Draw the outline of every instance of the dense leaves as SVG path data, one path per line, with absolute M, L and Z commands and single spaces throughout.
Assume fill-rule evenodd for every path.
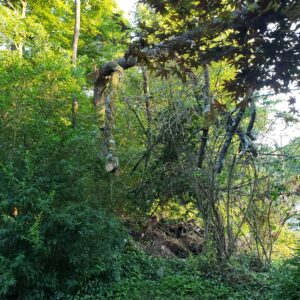
M 178 45 L 177 51 L 179 56 L 178 61 L 182 69 L 192 69 L 200 64 L 225 58 L 231 64 L 235 66 L 238 71 L 235 80 L 229 81 L 226 85 L 229 90 L 238 95 L 246 92 L 249 86 L 258 89 L 267 86 L 273 88 L 276 92 L 288 90 L 289 84 L 299 79 L 299 52 L 300 54 L 298 19 L 299 21 L 299 3 L 295 1 L 220 1 L 179 1 L 142 1 L 154 8 L 156 15 L 151 21 L 141 18 L 140 24 L 142 40 L 147 40 L 149 44 L 162 41 L 175 35 L 185 34 L 188 43 L 188 32 L 199 32 L 198 37 L 192 38 L 192 43 L 186 44 L 186 48 L 182 48 Z M 224 51 L 228 45 L 235 46 Z M 214 51 L 212 55 L 207 57 L 207 53 Z

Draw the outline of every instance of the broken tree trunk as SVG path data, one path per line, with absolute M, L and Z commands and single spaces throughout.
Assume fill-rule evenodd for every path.
M 98 101 L 94 102 L 95 107 L 98 117 L 98 121 L 101 128 L 103 114 L 105 115 L 104 128 L 102 126 L 103 132 L 103 143 L 102 154 L 105 158 L 105 170 L 110 173 L 115 173 L 113 174 L 118 175 L 119 171 L 119 160 L 116 153 L 116 143 L 114 135 L 114 131 L 115 127 L 114 119 L 115 103 L 117 95 L 117 89 L 123 70 L 120 66 L 114 65 L 114 70 L 109 76 L 105 76 L 103 84 L 103 88 L 101 92 L 101 96 Z

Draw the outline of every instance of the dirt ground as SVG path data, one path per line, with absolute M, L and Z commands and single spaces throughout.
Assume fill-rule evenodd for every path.
M 203 242 L 203 230 L 198 226 L 194 220 L 183 222 L 167 221 L 161 218 L 160 221 L 155 215 L 141 224 L 137 224 L 129 221 L 126 222 L 126 225 L 129 229 L 131 235 L 139 247 L 140 248 L 147 253 L 154 256 L 158 256 L 168 258 L 174 257 L 185 258 L 191 254 L 195 255 L 201 253 Z

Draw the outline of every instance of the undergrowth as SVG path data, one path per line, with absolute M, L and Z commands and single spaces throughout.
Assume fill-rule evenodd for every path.
M 236 264 L 224 266 L 209 266 L 203 256 L 191 257 L 187 259 L 168 259 L 152 257 L 147 255 L 131 246 L 129 246 L 122 258 L 122 265 L 121 278 L 118 282 L 105 284 L 95 280 L 85 283 L 76 295 L 67 295 L 63 294 L 57 295 L 55 299 L 137 299 L 135 300 L 144 299 L 201 299 L 205 300 L 222 299 L 272 299 L 273 290 L 272 287 L 273 282 L 270 271 L 260 272 L 256 272 L 251 270 L 246 266 Z

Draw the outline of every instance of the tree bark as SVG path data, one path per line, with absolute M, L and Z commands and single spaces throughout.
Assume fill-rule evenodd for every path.
M 252 133 L 252 129 L 253 130 L 256 119 L 256 108 L 255 103 L 253 100 L 251 103 L 251 109 L 250 120 L 246 131 L 246 135 L 252 140 L 255 140 L 255 138 Z
M 22 0 L 21 2 L 22 6 L 21 17 L 23 19 L 27 18 L 26 17 L 27 1 L 26 0 Z M 21 58 L 23 57 L 23 49 L 24 45 L 23 44 L 23 40 L 21 40 L 17 48 L 18 48 L 19 52 L 20 59 Z
M 147 128 L 146 132 L 147 140 L 147 150 L 149 150 L 145 153 L 149 154 L 145 157 L 145 169 L 147 166 L 150 158 L 151 152 L 150 150 L 152 146 L 152 135 L 151 128 L 152 118 L 150 106 L 150 101 L 151 95 L 150 97 L 149 78 L 149 73 L 147 69 L 143 66 L 142 65 L 143 81 L 143 86 L 145 101 L 145 107 L 147 122 Z
M 80 0 L 75 0 L 75 19 L 74 32 L 72 46 L 72 55 L 71 59 L 74 69 L 76 69 L 77 57 L 78 47 L 80 28 L 80 16 L 81 10 L 80 8 L 81 4 Z M 72 100 L 72 126 L 74 129 L 77 125 L 78 104 L 78 100 L 76 96 L 74 96 Z
M 80 28 L 80 4 L 81 4 L 80 0 L 75 0 L 75 19 L 74 32 L 72 46 L 72 62 L 73 66 L 76 66 L 77 58 L 78 47 Z
M 210 82 L 208 66 L 209 65 L 205 65 L 204 70 L 204 78 L 205 82 L 204 87 L 204 107 L 203 111 L 204 121 L 203 133 L 201 137 L 200 144 L 199 152 L 198 153 L 197 164 L 198 168 L 201 168 L 205 157 L 205 153 L 209 135 L 209 123 L 208 116 L 211 110 L 211 101 L 210 86 Z
M 145 103 L 146 115 L 147 118 L 148 132 L 150 127 L 152 119 L 150 107 L 150 97 L 149 80 L 149 73 L 144 66 L 143 68 L 142 66 L 143 80 L 143 87 L 145 99 Z
M 241 122 L 245 112 L 247 105 L 253 101 L 252 98 L 253 91 L 251 88 L 246 97 L 240 104 L 239 109 L 235 118 L 232 122 L 229 123 L 227 130 L 227 136 L 225 141 L 221 149 L 219 157 L 217 162 L 213 170 L 217 173 L 221 173 L 223 167 L 224 161 L 226 155 L 230 145 L 233 137 L 235 133 L 237 133 L 240 123 Z
M 102 148 L 99 153 L 100 158 L 104 157 L 105 161 L 105 170 L 110 173 L 119 174 L 119 160 L 116 153 L 116 143 L 114 135 L 114 127 L 115 129 L 114 118 L 115 104 L 117 93 L 117 88 L 119 83 L 120 77 L 123 73 L 123 68 L 118 65 L 112 62 L 109 66 L 109 75 L 100 77 L 100 76 L 95 76 L 95 94 L 99 92 L 99 97 L 94 98 L 94 106 L 100 131 L 103 132 L 103 139 Z M 98 90 L 99 85 L 96 84 L 96 81 L 101 79 L 101 90 Z M 94 74 L 98 74 L 97 73 L 96 69 Z
M 120 68 L 114 72 L 110 77 L 105 98 L 105 117 L 104 138 L 104 142 L 103 147 L 105 158 L 105 168 L 107 172 L 117 175 L 119 174 L 119 160 L 116 153 L 116 143 L 114 135 L 114 131 L 115 127 L 114 118 L 115 104 L 117 93 L 117 88 L 119 83 L 120 77 L 124 71 Z

